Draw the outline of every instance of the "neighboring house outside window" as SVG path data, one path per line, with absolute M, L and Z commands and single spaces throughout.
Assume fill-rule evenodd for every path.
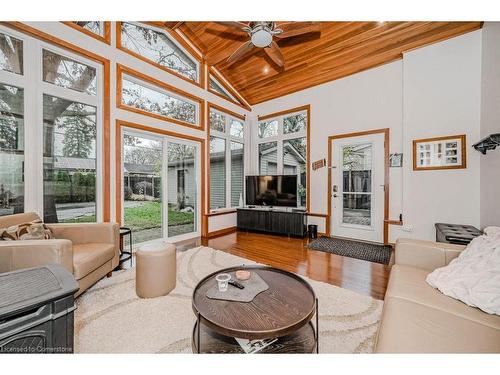
M 257 136 L 258 173 L 261 175 L 275 175 L 279 174 L 292 175 L 297 175 L 298 187 L 298 200 L 297 205 L 300 207 L 306 207 L 306 193 L 307 154 L 307 121 L 308 117 L 307 110 L 303 110 L 295 113 L 289 113 L 273 118 L 266 118 L 258 123 Z
M 217 109 L 210 108 L 210 209 L 215 210 L 235 207 L 239 207 L 240 199 L 244 199 L 244 119 L 239 117 L 234 116 Z

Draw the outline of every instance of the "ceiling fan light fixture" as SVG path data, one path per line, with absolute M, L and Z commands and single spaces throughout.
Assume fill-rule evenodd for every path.
M 272 35 L 269 31 L 261 29 L 254 32 L 251 37 L 252 44 L 257 47 L 261 48 L 268 47 L 271 43 L 273 39 Z

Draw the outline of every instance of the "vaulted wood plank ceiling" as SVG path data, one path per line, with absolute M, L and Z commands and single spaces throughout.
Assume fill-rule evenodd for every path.
M 381 65 L 401 58 L 403 52 L 433 43 L 481 28 L 482 22 L 321 22 L 321 32 L 314 33 L 277 41 L 285 60 L 284 68 L 277 67 L 261 48 L 248 57 L 229 66 L 225 61 L 241 44 L 249 40 L 249 36 L 233 29 L 213 22 L 185 22 L 179 28 L 205 56 L 210 65 L 214 65 L 251 105 L 255 104 Z

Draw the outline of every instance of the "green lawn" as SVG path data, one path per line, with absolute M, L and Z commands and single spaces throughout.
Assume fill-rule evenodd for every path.
M 134 231 L 138 231 L 147 229 L 156 228 L 161 226 L 161 202 L 148 202 L 136 207 L 125 208 L 124 212 L 125 216 L 125 225 L 129 227 Z M 194 213 L 174 211 L 170 208 L 168 213 L 169 217 L 169 226 L 179 225 L 192 223 L 194 220 Z M 65 222 L 72 223 L 95 222 L 95 216 L 91 215 L 65 221 Z

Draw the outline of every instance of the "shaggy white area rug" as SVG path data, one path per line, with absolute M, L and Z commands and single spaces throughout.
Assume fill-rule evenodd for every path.
M 114 272 L 113 277 L 101 280 L 77 299 L 77 309 L 75 313 L 75 353 L 191 353 L 191 334 L 196 319 L 191 307 L 191 296 L 194 288 L 203 277 L 222 268 L 255 263 L 249 260 L 206 247 L 200 247 L 177 253 L 177 286 L 168 296 L 150 299 L 139 299 L 135 293 L 135 269 Z M 305 278 L 313 287 L 319 300 L 320 352 L 325 353 L 368 353 L 372 351 L 380 319 L 383 302 L 339 287 Z

